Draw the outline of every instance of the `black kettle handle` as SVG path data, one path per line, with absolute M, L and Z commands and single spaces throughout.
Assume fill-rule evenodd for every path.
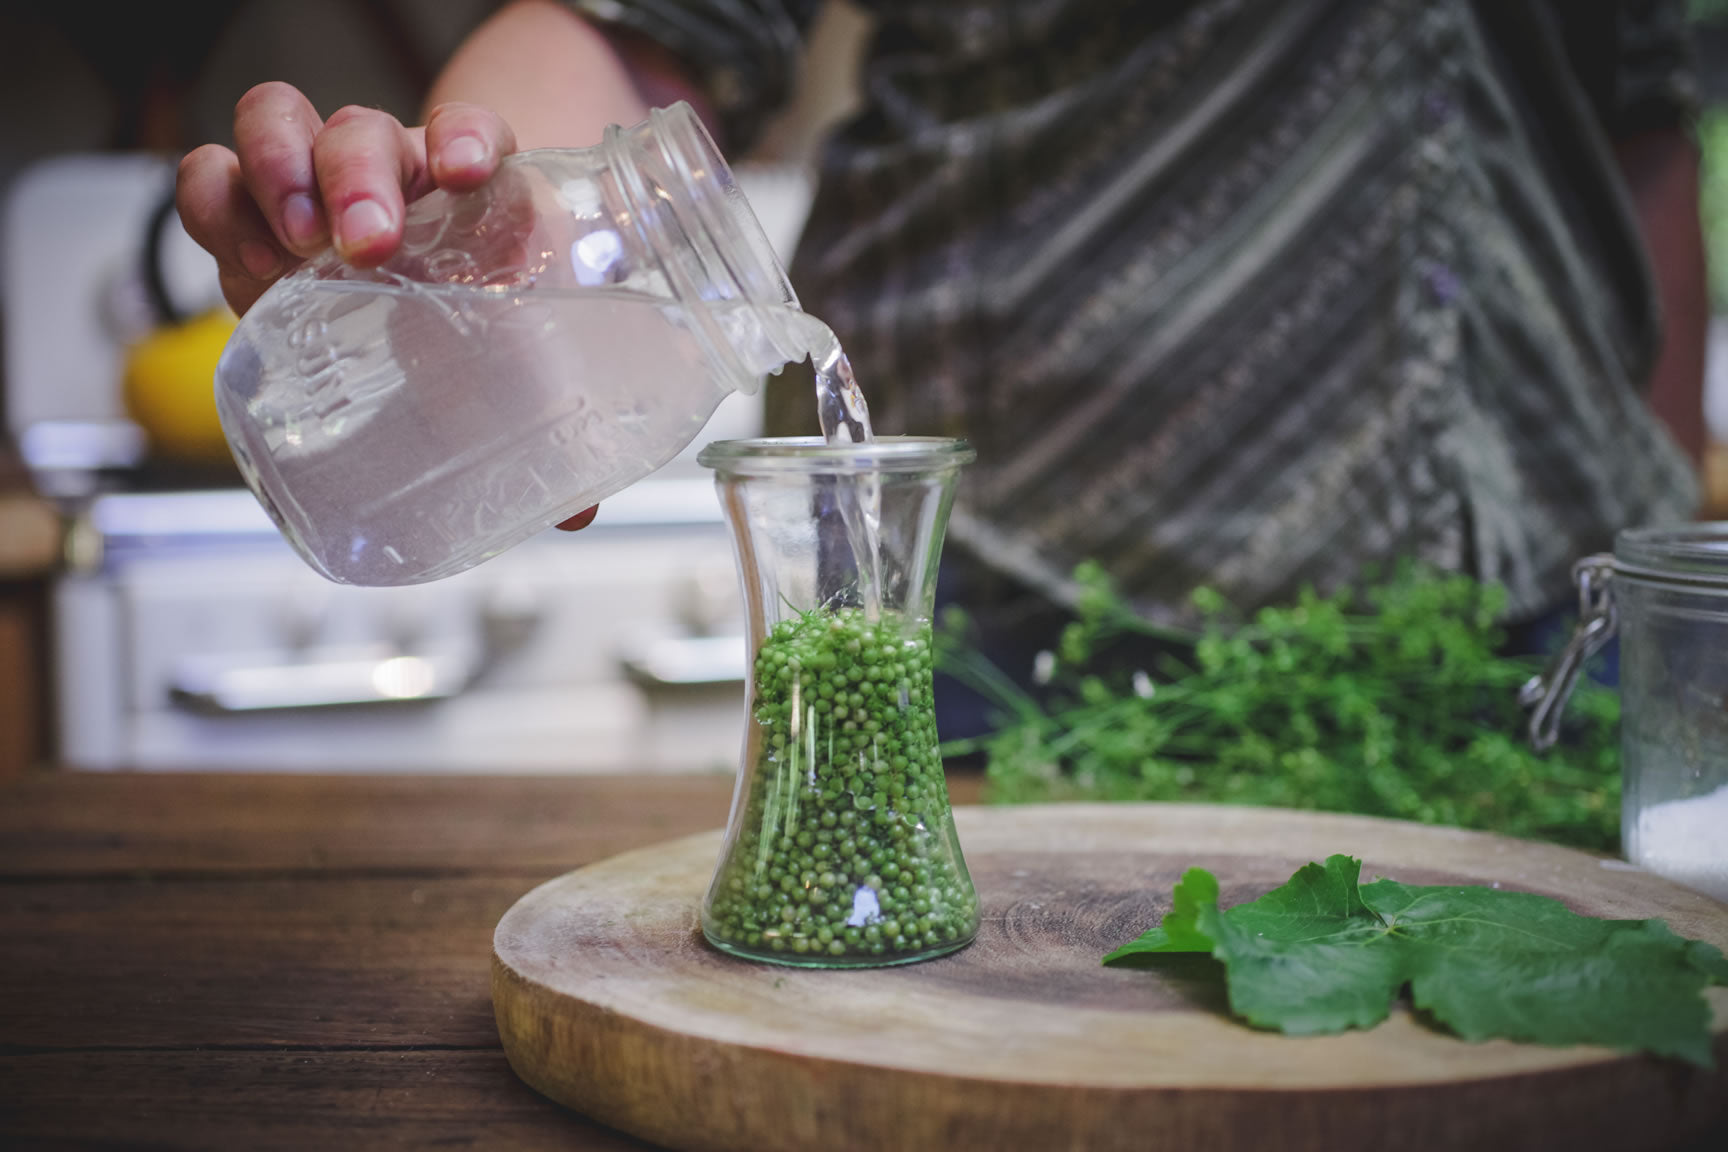
M 143 283 L 153 312 L 158 323 L 167 326 L 183 324 L 190 318 L 173 300 L 168 289 L 163 269 L 164 233 L 169 222 L 177 218 L 174 189 L 171 184 L 166 193 L 159 198 L 150 215 L 141 255 Z

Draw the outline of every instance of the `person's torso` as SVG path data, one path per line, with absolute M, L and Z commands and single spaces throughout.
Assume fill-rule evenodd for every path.
M 1654 340 L 1647 276 L 1605 158 L 1552 59 L 1510 55 L 1503 17 L 1485 25 L 1466 0 L 1199 0 L 1174 5 L 1082 1 L 934 4 L 874 3 L 879 28 L 864 65 L 865 107 L 826 147 L 819 195 L 792 273 L 805 306 L 841 334 L 882 431 L 967 435 L 979 449 L 954 518 L 953 540 L 973 555 L 1059 597 L 1074 563 L 1096 558 L 1149 615 L 1172 615 L 1195 585 L 1209 584 L 1245 607 L 1354 577 L 1365 565 L 1408 556 L 1506 582 L 1518 614 L 1551 600 L 1572 559 L 1630 521 L 1684 515 L 1693 496 L 1686 468 L 1637 393 Z M 809 409 L 797 396 L 770 405 L 776 431 Z

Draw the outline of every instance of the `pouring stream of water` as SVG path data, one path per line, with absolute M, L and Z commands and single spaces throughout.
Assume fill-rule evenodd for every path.
M 798 324 L 808 346 L 814 371 L 818 416 L 824 439 L 830 445 L 869 444 L 875 441 L 866 402 L 854 376 L 851 365 L 833 332 L 820 322 L 805 315 Z M 874 472 L 840 476 L 837 496 L 848 539 L 857 564 L 860 599 L 867 619 L 875 622 L 881 614 L 880 479 Z

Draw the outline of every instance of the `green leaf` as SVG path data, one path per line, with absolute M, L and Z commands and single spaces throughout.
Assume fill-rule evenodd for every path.
M 1299 1035 L 1373 1026 L 1385 1018 L 1404 978 L 1396 952 L 1383 946 L 1388 931 L 1381 918 L 1362 901 L 1357 886 L 1360 862 L 1345 856 L 1332 856 L 1325 865 L 1309 864 L 1298 871 L 1289 883 L 1254 902 L 1221 913 L 1215 905 L 1201 913 L 1199 924 L 1218 941 L 1214 953 L 1228 969 L 1231 1009 L 1253 1025 Z
M 1219 892 L 1217 879 L 1205 869 L 1190 868 L 1173 888 L 1173 910 L 1163 918 L 1159 926 L 1151 929 L 1135 940 L 1108 954 L 1104 959 L 1104 964 L 1121 964 L 1131 958 L 1146 954 L 1208 952 L 1213 951 L 1214 941 L 1198 928 L 1197 919 L 1202 910 L 1216 911 Z
M 1159 953 L 1210 951 L 1225 967 L 1231 1011 L 1255 1026 L 1300 1035 L 1372 1026 L 1387 1017 L 1394 998 L 1406 987 L 1416 1008 L 1467 1041 L 1501 1038 L 1553 1045 L 1590 1043 L 1631 1051 L 1647 1051 L 1711 1067 L 1710 1008 L 1702 993 L 1712 983 L 1728 984 L 1728 960 L 1711 944 L 1676 936 L 1662 920 L 1605 920 L 1577 915 L 1550 897 L 1478 886 L 1407 886 L 1387 879 L 1360 886 L 1360 861 L 1339 854 L 1300 869 L 1289 882 L 1255 901 L 1220 910 L 1216 878 L 1191 868 L 1176 887 L 1172 910 L 1158 927 L 1105 957 L 1104 963 L 1146 965 Z
M 1728 987 L 1728 958 L 1714 946 L 1702 941 L 1687 939 L 1686 943 L 1691 962 L 1708 976 L 1711 983 Z
M 1700 993 L 1713 981 L 1708 954 L 1721 955 L 1707 944 L 1678 937 L 1660 920 L 1610 921 L 1578 916 L 1549 897 L 1477 887 L 1407 887 L 1385 880 L 1364 889 L 1364 899 L 1382 912 L 1401 948 L 1414 1003 L 1467 1040 L 1502 1037 L 1551 1044 L 1596 1043 L 1627 1050 L 1647 1050 L 1710 1066 L 1709 1011 Z

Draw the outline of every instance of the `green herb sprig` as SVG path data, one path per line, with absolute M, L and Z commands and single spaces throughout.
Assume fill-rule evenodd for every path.
M 1095 564 L 1075 573 L 1081 589 L 1077 614 L 1047 660 L 1047 691 L 1041 698 L 1019 687 L 966 641 L 964 617 L 945 618 L 940 666 L 996 703 L 1002 722 L 987 737 L 945 745 L 947 754 L 983 753 L 991 799 L 1007 803 L 1066 799 L 1225 802 L 1356 813 L 1467 827 L 1612 852 L 1619 843 L 1618 694 L 1582 682 L 1569 707 L 1569 727 L 1563 745 L 1540 757 L 1528 747 L 1516 693 L 1541 660 L 1503 655 L 1503 590 L 1465 577 L 1406 565 L 1385 581 L 1322 596 L 1306 591 L 1291 605 L 1265 608 L 1244 620 L 1210 589 L 1195 594 L 1202 630 L 1188 636 L 1152 626 L 1134 614 Z M 1122 667 L 1113 654 L 1124 636 L 1155 637 L 1169 650 L 1150 667 Z

